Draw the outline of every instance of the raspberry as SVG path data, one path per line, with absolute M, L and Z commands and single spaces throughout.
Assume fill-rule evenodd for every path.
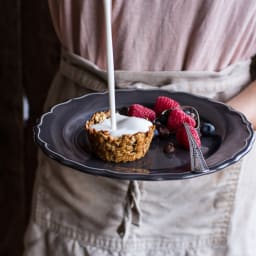
M 172 131 L 174 131 L 183 125 L 185 122 L 191 126 L 194 127 L 196 126 L 196 122 L 192 117 L 187 114 L 181 109 L 172 109 L 174 110 L 170 111 L 167 122 L 167 127 Z
M 157 115 L 161 114 L 164 110 L 171 109 L 175 108 L 180 107 L 180 104 L 176 101 L 168 97 L 164 96 L 159 96 L 156 100 L 155 104 L 154 109 Z
M 133 116 L 142 118 L 147 119 L 151 121 L 155 120 L 156 116 L 156 113 L 151 109 L 139 104 L 134 104 L 130 106 L 128 110 L 128 116 Z
M 189 142 L 186 131 L 184 126 L 182 126 L 178 128 L 176 132 L 176 139 L 178 143 L 186 149 L 189 150 Z M 201 141 L 199 135 L 197 131 L 194 127 L 190 126 L 189 127 L 189 128 L 193 137 L 194 137 L 195 141 L 200 148 L 201 146 Z

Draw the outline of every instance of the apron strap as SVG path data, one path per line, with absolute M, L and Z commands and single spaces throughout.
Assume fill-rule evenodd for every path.
M 220 71 L 148 71 L 140 72 L 119 70 L 115 71 L 115 83 L 117 88 L 152 89 L 156 88 L 171 91 L 180 91 L 195 94 L 222 101 L 224 102 L 233 97 L 249 84 L 251 80 L 250 72 L 251 58 L 231 65 Z M 107 90 L 107 72 L 101 69 L 93 63 L 75 54 L 68 52 L 63 48 L 60 69 L 62 75 L 68 78 L 76 84 L 92 91 L 103 91 Z
M 72 81 L 77 85 L 83 87 L 92 91 L 102 92 L 107 90 L 107 74 L 100 72 L 96 72 L 96 67 L 92 68 L 91 64 L 88 64 L 87 61 L 78 56 L 74 54 L 70 53 L 69 54 L 64 51 L 63 50 L 60 65 L 60 70 L 61 74 L 67 78 Z
M 141 220 L 141 211 L 140 207 L 141 193 L 139 186 L 138 181 L 130 181 L 129 184 L 125 203 L 124 212 L 124 216 L 122 221 L 120 225 L 117 230 L 117 231 L 121 238 L 125 241 L 128 236 L 129 236 L 131 224 L 135 225 L 136 226 L 140 226 Z

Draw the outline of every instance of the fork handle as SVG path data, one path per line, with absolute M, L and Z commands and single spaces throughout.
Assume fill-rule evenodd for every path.
M 209 171 L 209 169 L 206 162 L 202 152 L 200 148 L 197 144 L 191 132 L 188 124 L 186 123 L 182 124 L 184 125 L 188 139 L 189 143 L 190 161 L 191 172 L 198 173 L 203 173 Z

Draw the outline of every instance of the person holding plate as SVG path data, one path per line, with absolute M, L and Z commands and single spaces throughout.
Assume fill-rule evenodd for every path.
M 256 234 L 256 206 L 255 187 L 256 183 L 255 158 L 255 144 L 252 149 L 243 159 L 221 171 L 193 179 L 151 182 L 147 181 L 138 181 L 118 180 L 90 175 L 69 169 L 39 153 L 39 164 L 37 172 L 31 218 L 25 238 L 25 256 L 35 255 L 40 256 L 46 255 L 135 256 L 193 255 L 244 256 L 251 256 L 255 254 Z M 253 57 L 256 52 L 256 2 L 252 0 L 238 1 L 207 1 L 203 0 L 187 1 L 172 0 L 152 1 L 135 0 L 131 1 L 113 1 L 112 10 L 112 24 L 116 87 L 123 88 L 162 89 L 172 91 L 181 91 L 221 101 L 242 112 L 256 128 L 256 102 L 255 61 Z M 59 70 L 52 84 L 45 106 L 45 110 L 60 102 L 92 92 L 101 92 L 107 90 L 105 33 L 103 1 L 76 1 L 61 0 L 49 2 L 51 12 L 56 32 L 62 44 L 62 55 Z

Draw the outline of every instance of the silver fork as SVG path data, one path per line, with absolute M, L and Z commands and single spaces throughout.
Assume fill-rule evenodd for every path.
M 188 135 L 189 146 L 190 160 L 191 172 L 198 173 L 203 173 L 209 171 L 209 169 L 205 160 L 202 152 L 200 148 L 197 144 L 192 135 L 188 124 L 186 123 L 182 124 L 184 125 L 186 131 L 187 137 Z
M 189 126 L 187 123 L 184 123 L 185 130 L 188 138 L 189 143 L 190 163 L 191 172 L 198 173 L 204 173 L 208 171 L 209 171 L 209 169 L 206 162 L 202 152 L 200 148 L 197 144 L 192 134 L 191 133 Z M 200 120 L 198 111 L 193 107 L 189 106 L 183 106 L 182 109 L 184 110 L 188 110 L 195 115 L 195 119 L 197 122 L 197 124 L 196 129 L 199 130 L 200 128 Z

